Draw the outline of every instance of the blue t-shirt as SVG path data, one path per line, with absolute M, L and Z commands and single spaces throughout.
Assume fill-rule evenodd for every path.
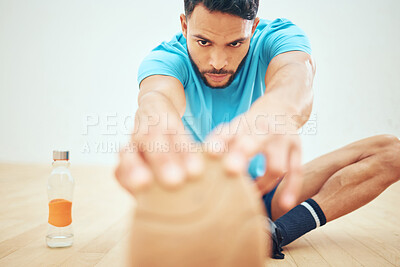
M 290 21 L 286 19 L 277 19 L 272 21 L 261 19 L 251 39 L 248 55 L 242 67 L 231 84 L 223 89 L 213 89 L 205 85 L 203 81 L 193 68 L 188 55 L 185 37 L 180 33 L 174 36 L 171 41 L 162 43 L 158 46 L 144 59 L 139 68 L 138 75 L 139 84 L 145 78 L 152 75 L 165 75 L 177 78 L 183 85 L 186 98 L 186 109 L 182 119 L 185 128 L 197 142 L 203 142 L 208 134 L 220 123 L 229 122 L 237 116 L 249 110 L 253 102 L 265 93 L 265 74 L 270 61 L 279 54 L 290 51 L 302 51 L 311 54 L 311 49 L 309 41 L 304 32 Z M 264 174 L 265 170 L 265 159 L 261 154 L 252 159 L 249 166 L 249 174 L 254 178 Z

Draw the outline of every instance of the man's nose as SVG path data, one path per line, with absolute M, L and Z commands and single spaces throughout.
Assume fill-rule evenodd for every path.
M 220 50 L 214 50 L 211 55 L 210 61 L 210 65 L 216 69 L 217 70 L 223 69 L 223 68 L 227 66 L 227 56 L 225 52 Z

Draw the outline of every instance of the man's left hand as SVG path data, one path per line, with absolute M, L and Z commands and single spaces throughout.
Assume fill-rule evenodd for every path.
M 296 204 L 296 200 L 299 194 L 302 183 L 301 148 L 301 142 L 295 126 L 288 126 L 284 117 L 282 121 L 277 121 L 276 118 L 272 119 L 267 116 L 257 115 L 247 112 L 235 118 L 231 123 L 223 124 L 218 127 L 211 133 L 206 142 L 213 144 L 218 143 L 227 149 L 226 153 L 221 153 L 221 151 L 211 151 L 212 155 L 219 156 L 224 155 L 224 164 L 227 171 L 233 173 L 243 173 L 247 171 L 248 163 L 251 158 L 259 153 L 263 154 L 266 159 L 266 173 L 262 176 L 256 178 L 256 185 L 263 195 L 273 189 L 280 180 L 284 177 L 285 181 L 282 185 L 284 186 L 282 197 L 279 202 L 283 208 L 290 209 Z

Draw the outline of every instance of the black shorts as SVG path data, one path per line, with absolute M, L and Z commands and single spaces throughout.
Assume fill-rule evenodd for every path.
M 271 209 L 271 205 L 272 199 L 279 184 L 279 182 L 273 189 L 262 197 L 267 213 L 267 214 L 272 221 Z

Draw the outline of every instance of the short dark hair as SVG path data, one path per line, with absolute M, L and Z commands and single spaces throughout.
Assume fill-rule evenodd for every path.
M 258 9 L 259 4 L 259 0 L 184 0 L 185 15 L 189 18 L 194 9 L 198 4 L 203 4 L 206 8 L 212 12 L 217 11 L 230 14 L 235 15 L 248 20 L 253 20 L 256 16 Z

